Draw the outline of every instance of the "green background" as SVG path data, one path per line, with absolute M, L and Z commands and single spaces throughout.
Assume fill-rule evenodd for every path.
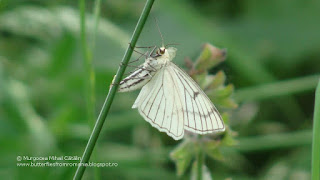
M 165 43 L 179 43 L 177 55 L 174 62 L 184 67 L 184 58 L 189 57 L 194 60 L 198 56 L 202 44 L 207 42 L 228 50 L 227 61 L 213 69 L 212 73 L 224 70 L 230 83 L 234 84 L 236 89 L 234 97 L 240 105 L 238 109 L 232 112 L 231 128 L 238 133 L 237 139 L 239 144 L 224 150 L 233 156 L 227 156 L 224 162 L 208 160 L 206 162 L 214 179 L 310 179 L 311 159 L 311 135 L 314 98 L 314 89 L 320 76 L 320 29 L 319 16 L 320 2 L 313 0 L 271 0 L 267 1 L 243 0 L 157 0 L 138 42 L 139 46 L 161 45 L 161 40 L 154 20 L 154 16 L 158 21 Z M 90 134 L 93 122 L 88 120 L 86 101 L 86 76 L 80 39 L 79 10 L 77 1 L 57 0 L 0 0 L 0 176 L 9 179 L 71 179 L 76 171 L 75 167 L 16 167 L 17 156 L 81 156 Z M 175 167 L 168 155 L 179 143 L 147 124 L 136 110 L 130 109 L 139 92 L 117 94 L 97 145 L 92 161 L 97 162 L 117 162 L 119 167 L 95 168 L 87 168 L 83 179 L 101 178 L 124 179 L 177 179 Z M 94 33 L 93 1 L 86 1 L 88 46 L 92 49 L 93 64 L 96 77 L 95 86 L 95 116 L 98 114 L 123 55 L 144 5 L 145 1 L 101 0 L 101 14 L 97 33 Z M 190 179 L 189 171 L 181 179 Z

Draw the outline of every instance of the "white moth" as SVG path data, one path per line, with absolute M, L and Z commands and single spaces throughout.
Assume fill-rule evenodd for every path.
M 137 108 L 142 117 L 154 127 L 160 131 L 165 132 L 174 139 L 178 140 L 183 138 L 185 130 L 200 134 L 204 134 L 222 131 L 224 131 L 225 127 L 221 116 L 211 101 L 194 80 L 185 72 L 176 65 L 171 62 L 175 56 L 177 49 L 173 47 L 166 48 L 164 45 L 154 53 L 155 47 L 147 57 L 143 65 L 120 82 L 118 92 L 126 92 L 142 88 L 140 93 L 133 105 L 132 108 Z

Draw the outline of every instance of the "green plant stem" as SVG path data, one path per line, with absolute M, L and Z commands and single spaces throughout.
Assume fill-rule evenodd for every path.
M 195 179 L 200 180 L 204 179 L 203 178 L 203 168 L 204 158 L 204 154 L 202 148 L 199 148 L 199 150 L 197 156 L 197 178 Z
M 92 52 L 89 47 L 87 41 L 86 22 L 86 18 L 85 11 L 86 7 L 85 0 L 81 0 L 79 1 L 80 21 L 80 30 L 81 42 L 83 57 L 85 69 L 84 77 L 85 81 L 86 101 L 86 105 L 88 121 L 93 130 L 95 119 L 95 74 L 93 66 L 93 59 Z M 100 168 L 95 168 L 94 171 L 94 179 L 100 179 L 99 174 L 100 174 L 99 169 Z M 96 160 L 96 155 L 94 151 L 93 154 L 93 159 Z M 93 37 L 95 37 L 95 34 L 93 34 Z
M 319 73 L 318 75 L 314 75 L 295 79 L 266 84 L 254 87 L 247 88 L 236 91 L 235 95 L 235 99 L 238 101 L 258 100 L 281 96 L 286 95 L 286 96 L 305 91 L 312 90 L 316 87 L 318 80 L 320 77 Z
M 319 80 L 318 85 L 316 90 L 315 101 L 314 113 L 313 130 L 313 135 L 312 154 L 312 180 L 319 180 L 320 178 L 320 82 Z
M 306 146 L 310 146 L 312 137 L 312 131 L 310 130 L 304 130 L 306 131 L 301 131 L 286 133 L 273 134 L 250 137 L 239 138 L 239 142 L 237 146 L 233 147 L 236 149 L 242 152 L 258 151 L 263 150 L 277 149 L 284 148 L 288 148 Z
M 85 70 L 85 74 L 84 74 L 86 82 L 85 81 L 86 87 L 86 102 L 88 118 L 90 124 L 94 125 L 95 113 L 94 114 L 95 100 L 95 75 L 92 62 L 92 57 L 91 52 L 87 44 L 86 28 L 85 9 L 85 0 L 80 0 L 79 4 L 80 14 L 80 26 L 81 30 L 80 34 L 81 38 L 81 43 L 84 61 Z
M 87 163 L 89 160 L 97 140 L 109 111 L 115 95 L 118 87 L 118 85 L 124 73 L 133 51 L 133 50 L 134 49 L 130 48 L 135 46 L 143 28 L 151 9 L 154 2 L 154 0 L 147 0 L 147 1 L 135 29 L 129 45 L 122 60 L 122 66 L 120 66 L 118 70 L 114 80 L 114 84 L 110 89 L 99 115 L 89 139 L 86 147 L 82 157 L 81 163 Z M 76 172 L 74 176 L 74 179 L 81 179 L 84 173 L 86 167 L 81 165 L 79 165 Z
M 94 13 L 94 30 L 93 28 L 91 39 L 92 37 L 91 44 L 91 52 L 95 52 L 94 51 L 95 49 L 96 40 L 96 36 L 98 31 L 98 27 L 100 14 L 100 10 L 101 0 L 95 0 L 93 9 Z M 92 100 L 93 98 L 92 106 L 93 104 L 93 110 L 95 107 L 95 77 L 94 70 L 93 72 L 92 70 L 93 78 L 93 82 L 91 88 L 93 95 Z M 100 168 L 94 168 L 94 177 L 96 180 L 101 179 L 101 173 Z M 99 159 L 98 158 L 96 151 L 93 151 L 93 159 L 95 160 Z M 95 117 L 92 118 L 93 123 L 92 123 L 94 126 L 94 119 Z M 93 53 L 92 54 L 91 58 L 94 59 L 93 57 Z M 93 111 L 93 115 L 95 115 L 94 113 Z M 92 128 L 94 127 L 93 125 Z M 92 69 L 93 70 L 93 66 Z
M 98 31 L 98 27 L 99 23 L 100 12 L 101 0 L 95 0 L 94 5 L 93 12 L 94 10 L 94 28 L 92 34 L 92 42 L 91 40 L 92 46 L 92 51 L 94 51 L 96 39 L 96 35 Z
M 205 155 L 203 149 L 202 136 L 200 135 L 198 135 L 198 150 L 196 156 L 196 179 L 198 180 L 202 180 L 203 178 L 203 167 Z

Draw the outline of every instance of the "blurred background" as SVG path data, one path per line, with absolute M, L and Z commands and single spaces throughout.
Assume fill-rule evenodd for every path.
M 315 0 L 270 0 L 266 1 L 244 0 L 157 0 L 154 5 L 149 18 L 138 42 L 139 46 L 161 45 L 161 40 L 153 17 L 157 18 L 165 43 L 179 43 L 177 56 L 173 62 L 185 68 L 183 58 L 188 57 L 194 60 L 199 54 L 202 45 L 207 42 L 228 50 L 228 56 L 225 62 L 213 69 L 212 74 L 222 69 L 226 74 L 228 83 L 234 84 L 235 89 L 234 97 L 240 107 L 233 111 L 230 123 L 231 128 L 238 133 L 237 139 L 238 145 L 226 148 L 232 155 L 221 161 L 207 159 L 206 163 L 214 179 L 310 179 L 311 157 L 312 122 L 314 99 L 314 90 L 320 75 L 320 31 L 319 14 L 320 2 Z M 0 176 L 9 179 L 71 179 L 75 173 L 76 167 L 16 167 L 17 156 L 81 156 L 85 147 L 91 131 L 93 121 L 88 119 L 88 109 L 86 103 L 86 69 L 81 48 L 79 6 L 77 1 L 59 0 L 0 0 Z M 95 168 L 87 168 L 83 179 L 92 179 L 96 177 L 103 179 L 177 179 L 175 166 L 168 155 L 179 143 L 152 127 L 131 107 L 139 91 L 130 93 L 117 94 L 97 144 L 95 153 L 91 160 L 95 162 L 117 162 L 119 167 Z M 95 75 L 95 102 L 94 115 L 97 116 L 102 105 L 144 5 L 145 0 L 102 0 L 98 29 L 94 34 L 94 1 L 86 1 L 87 41 L 90 47 Z M 190 179 L 188 172 L 180 179 Z

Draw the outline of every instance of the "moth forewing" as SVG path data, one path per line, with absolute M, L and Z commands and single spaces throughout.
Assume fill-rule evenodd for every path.
M 166 132 L 170 136 L 177 140 L 181 139 L 183 137 L 184 133 L 183 119 L 181 115 L 178 110 L 179 106 L 175 103 L 175 99 L 173 99 L 178 97 L 174 95 L 170 95 L 174 89 L 172 89 L 172 84 L 168 78 L 165 68 L 160 70 L 149 83 L 145 86 L 143 88 L 139 95 L 139 96 L 134 105 L 134 106 L 138 108 L 139 112 L 144 118 L 147 121 L 154 127 L 155 127 L 162 132 Z
M 151 77 L 154 73 L 153 72 L 146 69 L 141 69 L 143 68 L 135 70 L 132 74 L 125 78 L 121 81 L 120 82 L 118 91 L 121 92 L 126 92 L 135 90 L 140 88 L 147 84 Z
M 157 61 L 157 60 L 152 57 L 148 56 L 150 57 L 147 57 L 144 63 L 138 68 L 128 76 L 125 78 L 120 82 L 118 91 L 121 92 L 127 92 L 139 89 L 149 82 L 154 74 L 157 72 L 157 66 L 158 68 Z

